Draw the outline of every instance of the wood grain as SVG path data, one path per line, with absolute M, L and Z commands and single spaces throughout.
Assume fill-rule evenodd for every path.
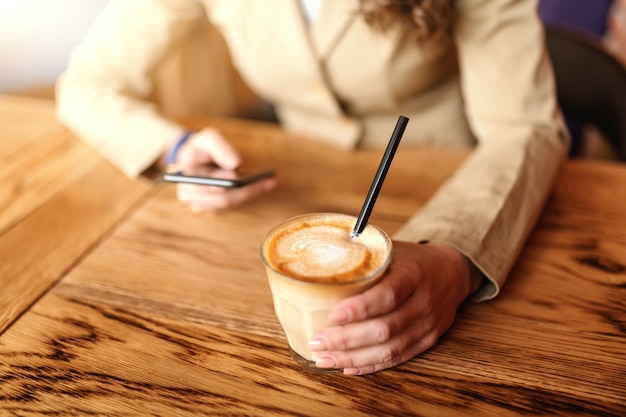
M 27 146 L 30 142 L 39 138 L 44 135 L 62 130 L 62 128 L 58 123 L 54 111 L 54 103 L 50 100 L 45 100 L 13 96 L 0 95 L 0 138 L 0 168 L 4 166 L 7 157 L 16 154 L 22 147 Z
M 48 101 L 18 98 L 0 97 L 0 117 L 8 123 L 0 123 L 0 131 L 6 139 L 0 142 L 0 211 L 0 333 L 48 289 L 133 207 L 151 189 L 147 181 L 130 181 L 92 149 L 61 126 L 55 119 L 53 106 Z
M 91 170 L 102 160 L 94 151 L 68 132 L 64 130 L 57 130 L 41 136 L 19 149 L 16 154 L 8 158 L 6 162 L 0 169 L 0 230 L 7 229 L 35 210 L 62 189 Z
M 0 236 L 0 258 L 4 259 L 0 266 L 0 281 L 3 289 L 0 295 L 0 331 L 4 330 L 8 325 L 55 283 L 104 235 L 137 203 L 139 197 L 146 192 L 146 188 L 138 185 L 131 185 L 107 163 L 103 162 L 85 175 L 62 189 L 30 214 Z
M 194 214 L 176 200 L 174 185 L 161 183 L 138 192 L 119 184 L 104 192 L 108 196 L 121 186 L 135 204 L 86 255 L 78 255 L 64 277 L 0 336 L 0 410 L 13 415 L 85 415 L 434 416 L 626 416 L 626 219 L 622 214 L 626 203 L 626 167 L 615 164 L 571 161 L 562 171 L 548 205 L 500 296 L 492 302 L 463 305 L 454 326 L 433 349 L 394 369 L 367 376 L 320 375 L 303 371 L 289 358 L 286 341 L 273 312 L 271 296 L 258 252 L 262 234 L 277 222 L 293 215 L 316 211 L 358 212 L 380 158 L 380 151 L 343 152 L 292 137 L 272 126 L 237 120 L 207 119 L 189 121 L 190 126 L 217 125 L 244 153 L 245 163 L 255 167 L 275 166 L 283 177 L 281 188 L 229 212 Z M 416 151 L 398 152 L 370 220 L 392 233 L 425 201 L 465 158 L 464 152 Z M 97 194 L 61 204 L 78 212 L 90 200 L 96 207 L 104 203 Z M 88 174 L 92 185 L 110 174 L 108 164 Z M 418 176 L 421 182 L 407 184 L 406 175 Z M 14 245 L 27 238 L 15 236 Z

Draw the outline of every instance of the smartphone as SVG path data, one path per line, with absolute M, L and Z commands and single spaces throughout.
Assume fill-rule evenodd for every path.
M 267 169 L 262 171 L 251 173 L 241 173 L 234 171 L 215 170 L 210 176 L 206 176 L 197 174 L 185 174 L 181 172 L 166 173 L 162 176 L 165 181 L 177 183 L 184 183 L 222 187 L 231 188 L 235 188 L 242 187 L 264 178 L 275 176 L 275 169 Z M 226 175 L 222 174 L 225 172 L 229 173 Z

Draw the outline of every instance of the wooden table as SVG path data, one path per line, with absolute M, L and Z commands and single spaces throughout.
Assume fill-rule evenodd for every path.
M 500 297 L 491 302 L 464 305 L 455 324 L 435 348 L 399 367 L 363 377 L 311 374 L 302 370 L 289 358 L 286 341 L 274 314 L 269 289 L 258 253 L 260 238 L 269 227 L 292 215 L 323 210 L 357 214 L 380 158 L 381 151 L 342 152 L 314 143 L 293 140 L 273 126 L 234 120 L 189 120 L 192 128 L 214 123 L 239 147 L 246 143 L 245 159 L 249 165 L 275 166 L 284 178 L 280 189 L 230 212 L 195 214 L 176 200 L 174 187 L 155 179 L 130 180 L 56 122 L 51 103 L 0 96 L 0 415 L 43 415 L 170 415 L 399 416 L 531 415 L 626 416 L 626 167 L 617 164 L 570 161 L 559 177 L 551 199 Z M 370 220 L 393 234 L 467 155 L 462 152 L 399 150 Z

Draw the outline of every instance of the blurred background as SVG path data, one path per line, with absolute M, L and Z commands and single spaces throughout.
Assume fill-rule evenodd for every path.
M 54 83 L 66 67 L 71 52 L 82 40 L 108 0 L 0 0 L 0 94 L 7 94 L 54 99 Z M 190 115 L 228 115 L 249 116 L 266 118 L 267 108 L 249 89 L 233 66 L 222 37 L 207 20 L 199 25 L 180 46 L 161 65 L 156 74 L 154 100 L 164 114 L 174 117 Z
M 108 0 L 0 0 L 0 93 L 20 94 L 52 98 L 54 93 L 53 86 L 56 79 L 64 69 L 71 51 L 83 38 L 97 15 Z
M 110 0 L 0 0 L 0 93 L 54 99 L 54 83 L 66 67 L 71 52 L 82 40 L 97 16 Z M 199 25 L 180 46 L 159 67 L 154 80 L 153 99 L 164 115 L 174 117 L 215 115 L 252 117 L 273 120 L 271 108 L 252 93 L 233 66 L 223 39 L 207 20 Z M 548 26 L 563 27 L 575 30 L 597 42 L 601 42 L 626 65 L 626 0 L 540 0 L 538 11 Z M 589 124 L 570 122 L 570 131 L 581 149 L 572 153 L 610 155 L 609 147 L 602 145 L 603 140 L 588 139 L 603 136 L 595 133 L 594 124 Z M 580 67 L 578 60 L 590 60 L 571 52 L 563 63 L 555 62 L 555 68 L 562 67 L 567 74 Z M 620 130 L 626 130 L 622 110 L 618 109 Z M 624 142 L 625 133 L 616 136 L 613 141 Z M 623 95 L 622 89 L 614 89 L 616 95 Z M 557 70 L 557 79 L 561 78 Z

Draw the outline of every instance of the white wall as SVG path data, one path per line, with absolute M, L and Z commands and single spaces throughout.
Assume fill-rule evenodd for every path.
M 72 48 L 81 41 L 96 16 L 108 0 L 0 0 L 0 93 L 11 93 L 51 86 L 65 67 Z

